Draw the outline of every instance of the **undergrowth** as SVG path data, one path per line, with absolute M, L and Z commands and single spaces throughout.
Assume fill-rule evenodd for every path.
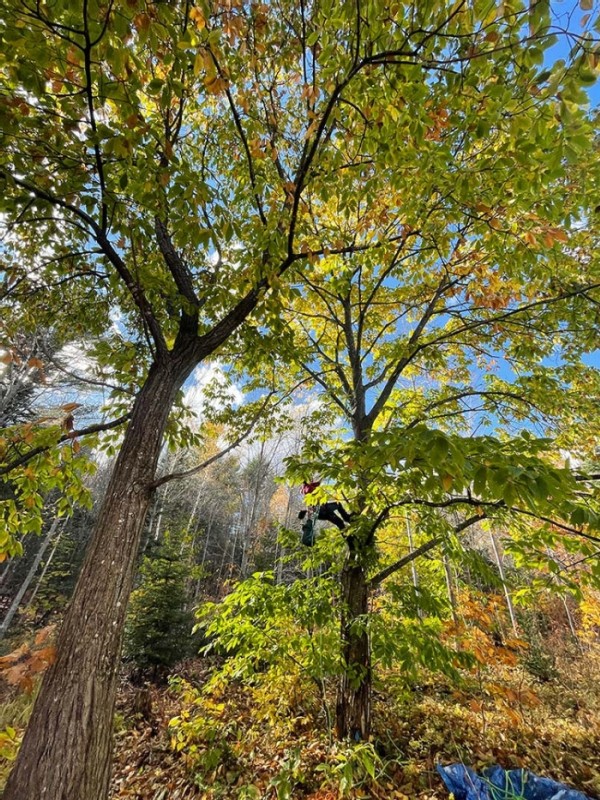
M 253 671 L 236 675 L 227 657 L 194 658 L 174 670 L 169 686 L 135 686 L 124 679 L 120 690 L 115 725 L 116 748 L 111 798 L 115 800 L 335 800 L 342 798 L 384 800 L 447 800 L 448 796 L 436 772 L 436 764 L 462 762 L 476 769 L 496 763 L 507 769 L 523 768 L 573 786 L 592 797 L 600 796 L 600 646 L 597 641 L 600 620 L 597 605 L 576 641 L 562 629 L 548 631 L 544 640 L 535 644 L 552 657 L 552 671 L 540 670 L 532 660 L 530 643 L 497 631 L 492 602 L 484 615 L 475 603 L 471 612 L 463 601 L 461 624 L 445 624 L 446 644 L 469 649 L 473 656 L 471 666 L 460 666 L 460 680 L 422 668 L 413 671 L 376 665 L 372 742 L 351 745 L 337 742 L 327 724 L 335 701 L 335 674 L 318 681 L 299 659 L 270 664 L 258 660 Z M 5 692 L 0 721 L 1 780 L 7 776 L 34 699 L 14 686 Z
M 495 663 L 469 671 L 459 689 L 435 675 L 422 675 L 423 682 L 409 685 L 397 671 L 381 675 L 374 699 L 375 728 L 372 743 L 356 745 L 335 743 L 327 733 L 320 697 L 313 683 L 292 670 L 277 674 L 267 671 L 253 680 L 220 682 L 204 660 L 190 664 L 185 675 L 175 677 L 168 692 L 156 693 L 157 703 L 163 705 L 160 735 L 144 740 L 144 730 L 134 727 L 119 734 L 119 753 L 113 798 L 132 797 L 145 800 L 162 800 L 161 787 L 172 786 L 164 799 L 202 798 L 206 800 L 334 800 L 338 798 L 389 798 L 393 800 L 441 800 L 448 797 L 436 773 L 435 764 L 461 761 L 476 768 L 498 763 L 507 768 L 524 768 L 574 786 L 592 796 L 600 796 L 600 648 L 591 647 L 575 659 L 566 646 L 556 660 L 556 677 L 543 681 L 530 674 L 520 661 L 513 664 Z M 142 739 L 147 766 L 131 772 L 132 750 Z

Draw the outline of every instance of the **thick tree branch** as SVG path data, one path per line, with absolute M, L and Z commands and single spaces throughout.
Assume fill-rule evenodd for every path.
M 579 474 L 574 476 L 575 480 L 579 482 L 592 481 L 596 481 L 600 480 L 600 473 L 591 473 L 587 475 L 581 475 Z
M 384 580 L 410 563 L 433 549 L 443 542 L 445 537 L 441 536 L 437 536 L 432 538 L 416 549 L 379 572 L 369 580 L 369 585 L 371 589 L 377 588 Z M 458 533 L 475 524 L 485 518 L 485 514 L 479 514 L 465 520 L 454 528 L 454 532 Z
M 183 299 L 180 314 L 180 335 L 187 335 L 196 336 L 198 331 L 199 309 L 206 303 L 207 297 L 205 296 L 202 302 L 198 299 L 193 283 L 192 276 L 187 266 L 174 246 L 166 224 L 156 215 L 155 220 L 155 229 L 158 246 L 167 267 L 173 278 L 179 293 Z
M 157 215 L 155 218 L 155 228 L 157 241 L 160 251 L 181 295 L 190 303 L 195 306 L 199 306 L 199 301 L 195 291 L 191 274 L 185 263 L 177 251 L 174 246 L 166 224 Z
M 568 533 L 600 544 L 600 538 L 569 525 L 533 511 L 515 506 L 508 506 L 503 500 L 491 501 L 485 501 L 470 495 L 464 496 L 455 496 L 442 501 L 432 501 L 415 498 L 408 498 L 393 504 L 393 508 L 409 505 L 420 505 L 432 508 L 442 509 L 458 505 L 464 505 L 479 508 L 490 508 L 509 511 L 515 514 L 523 515 L 551 525 Z
M 206 333 L 198 337 L 197 346 L 199 360 L 214 353 L 227 339 L 248 317 L 258 304 L 266 291 L 270 288 L 270 279 L 264 276 L 255 286 L 242 297 L 230 311 Z M 277 277 L 282 276 L 289 268 L 295 260 L 293 256 L 285 258 L 274 272 Z
M 150 331 L 159 355 L 165 357 L 168 351 L 161 329 L 151 305 L 145 295 L 141 286 L 135 280 L 126 265 L 113 246 L 104 230 L 92 217 L 80 208 L 25 180 L 19 178 L 4 169 L 0 169 L 0 175 L 41 200 L 69 212 L 83 222 L 86 227 L 82 230 L 93 237 L 104 255 L 113 266 L 125 284 L 140 312 L 145 323 Z
M 96 167 L 100 189 L 100 226 L 103 232 L 107 232 L 108 224 L 108 209 L 106 199 L 106 181 L 104 171 L 104 164 L 97 136 L 97 127 L 93 96 L 92 61 L 91 55 L 94 44 L 91 40 L 89 29 L 88 12 L 88 0 L 83 0 L 83 19 L 85 46 L 83 50 L 84 61 L 85 87 L 90 125 L 93 135 L 93 144 Z M 105 21 L 107 26 L 109 11 Z

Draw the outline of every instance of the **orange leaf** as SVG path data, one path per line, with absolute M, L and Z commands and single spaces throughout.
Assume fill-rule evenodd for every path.
M 34 651 L 30 660 L 27 664 L 31 672 L 35 674 L 44 670 L 56 660 L 56 649 L 53 645 L 48 647 Z
M 76 409 L 81 407 L 81 404 L 77 403 L 69 403 L 62 406 L 61 407 L 61 408 L 64 412 L 69 413 L 75 410 Z
M 0 670 L 3 670 L 13 664 L 24 656 L 29 652 L 29 646 L 25 643 L 17 649 L 6 655 L 0 658 Z
M 208 93 L 211 94 L 218 95 L 227 88 L 228 84 L 223 78 L 217 77 L 209 78 L 207 77 L 204 82 L 205 87 Z
M 195 7 L 190 10 L 189 14 L 189 18 L 195 23 L 196 27 L 200 30 L 204 29 L 206 26 L 206 19 L 201 9 L 197 7 Z
M 20 686 L 26 675 L 28 667 L 22 662 L 3 671 L 3 678 L 12 686 Z
M 54 632 L 56 627 L 55 625 L 48 625 L 38 631 L 35 637 L 34 641 L 35 645 L 40 645 L 44 643 Z
M 149 16 L 145 14 L 138 14 L 133 20 L 133 24 L 138 31 L 142 30 L 143 31 L 147 30 L 151 24 L 151 20 Z

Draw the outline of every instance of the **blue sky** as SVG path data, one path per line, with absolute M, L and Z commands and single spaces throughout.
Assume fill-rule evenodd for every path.
M 591 22 L 600 15 L 600 2 L 594 1 L 594 7 L 591 11 L 582 9 L 579 0 L 552 0 L 551 5 L 553 23 L 569 29 L 575 35 L 582 34 L 586 28 L 589 28 Z M 549 64 L 561 58 L 568 58 L 570 47 L 575 40 L 571 38 L 571 43 L 563 36 L 559 36 L 559 41 L 547 51 L 547 60 Z M 596 106 L 600 105 L 600 81 L 592 86 L 585 89 L 590 97 L 591 105 Z M 600 33 L 595 32 L 596 39 L 600 39 Z M 580 23 L 587 18 L 585 27 Z

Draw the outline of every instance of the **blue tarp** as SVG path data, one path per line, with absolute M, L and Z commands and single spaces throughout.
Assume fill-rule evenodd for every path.
M 550 779 L 538 777 L 525 770 L 505 770 L 497 766 L 483 770 L 480 775 L 462 764 L 455 764 L 445 767 L 437 766 L 438 771 L 447 788 L 454 796 L 456 800 L 596 800 L 589 796 Z

